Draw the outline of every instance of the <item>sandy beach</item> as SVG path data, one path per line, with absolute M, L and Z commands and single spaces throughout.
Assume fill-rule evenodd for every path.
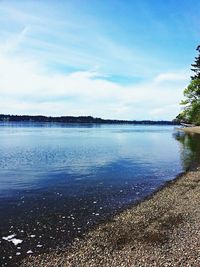
M 57 266 L 64 267 L 105 267 L 124 266 L 128 267 L 139 266 L 200 266 L 200 168 L 182 175 L 157 192 L 148 199 L 116 216 L 108 222 L 101 225 L 86 235 L 84 239 L 74 241 L 73 245 L 63 251 L 59 251 L 27 258 L 21 266 L 28 266 L 53 267 Z

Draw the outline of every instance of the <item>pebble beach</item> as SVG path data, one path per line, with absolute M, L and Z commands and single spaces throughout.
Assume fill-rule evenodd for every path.
M 113 267 L 117 266 L 121 267 L 178 266 L 200 266 L 200 167 L 181 175 L 154 194 L 148 199 L 114 217 L 109 221 L 99 226 L 95 229 L 86 234 L 84 238 L 75 240 L 72 245 L 63 250 L 58 250 L 48 253 L 35 256 L 30 256 L 24 260 L 20 267 L 56 267 Z

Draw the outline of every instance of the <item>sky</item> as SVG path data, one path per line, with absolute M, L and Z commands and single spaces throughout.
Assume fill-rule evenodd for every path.
M 62 116 L 73 115 L 71 116 L 89 115 L 102 118 L 136 120 L 148 119 L 155 120 L 169 120 L 174 119 L 181 109 L 179 104 L 183 96 L 183 91 L 190 81 L 190 66 L 197 54 L 195 49 L 200 42 L 200 23 L 199 16 L 200 0 L 125 0 L 83 0 L 51 1 L 45 0 L 23 1 L 0 0 L 0 114 L 18 114 Z

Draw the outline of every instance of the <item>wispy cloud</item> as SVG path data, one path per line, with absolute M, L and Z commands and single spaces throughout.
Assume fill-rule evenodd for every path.
M 1 54 L 4 53 L 14 52 L 17 47 L 20 46 L 20 45 L 24 38 L 27 32 L 28 32 L 29 26 L 26 26 L 20 33 L 16 34 L 15 34 L 10 38 L 9 38 L 1 45 L 0 46 Z
M 191 72 L 187 70 L 186 72 L 185 70 L 183 71 L 172 72 L 162 73 L 160 74 L 155 77 L 154 81 L 157 82 L 169 82 L 173 81 L 171 82 L 178 81 L 188 81 L 190 76 Z
M 77 24 L 77 16 L 69 13 L 68 8 L 66 11 L 66 19 L 55 12 L 53 20 L 51 10 L 46 14 L 40 12 L 36 13 L 36 8 L 25 10 L 22 6 L 21 9 L 10 6 L 5 6 L 0 9 L 6 12 L 11 21 L 19 30 L 18 38 L 14 37 L 15 42 L 20 42 L 26 32 L 30 29 L 26 38 L 18 49 L 18 53 L 28 57 L 37 58 L 48 66 L 54 67 L 60 65 L 70 70 L 77 69 L 87 70 L 98 66 L 99 70 L 108 75 L 120 75 L 138 77 L 142 78 L 151 76 L 157 74 L 158 70 L 163 71 L 166 69 L 166 64 L 158 57 L 153 52 L 151 53 L 147 50 L 142 49 L 133 43 L 127 45 L 124 39 L 113 38 L 106 27 L 111 25 L 101 25 L 93 16 L 86 16 L 78 18 L 79 22 Z M 9 42 L 16 34 L 16 29 L 14 33 L 12 28 L 8 30 L 8 36 L 7 47 L 9 46 Z M 15 43 L 11 42 L 13 46 Z
M 92 115 L 106 118 L 139 119 L 173 119 L 179 111 L 179 103 L 182 97 L 182 90 L 188 83 L 190 74 L 188 71 L 190 62 L 193 58 L 193 54 L 184 52 L 193 49 L 191 42 L 195 37 L 192 31 L 189 39 L 189 31 L 187 19 L 183 20 L 187 28 L 187 37 L 180 28 L 176 15 L 185 18 L 185 11 L 172 15 L 173 6 L 169 6 L 169 11 L 163 4 L 154 2 L 156 7 L 148 4 L 145 0 L 141 1 L 128 2 L 128 6 L 114 1 L 108 0 L 107 9 L 101 1 L 95 1 L 90 5 L 85 5 L 77 0 L 72 2 L 60 1 L 57 5 L 50 1 L 47 9 L 46 1 L 1 1 L 0 9 L 0 113 L 7 113 L 61 115 Z M 164 11 L 168 12 L 165 20 L 161 15 Z M 196 24 L 193 19 L 194 29 Z M 179 35 L 180 41 L 176 40 Z M 183 43 L 188 45 L 182 46 Z

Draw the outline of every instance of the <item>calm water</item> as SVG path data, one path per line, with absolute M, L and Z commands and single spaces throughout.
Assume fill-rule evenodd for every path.
M 77 125 L 65 126 L 57 124 L 6 124 L 0 123 L 0 250 L 1 266 L 13 266 L 16 262 L 30 253 L 36 254 L 58 246 L 63 247 L 75 237 L 83 235 L 85 231 L 111 215 L 150 194 L 167 181 L 174 178 L 188 167 L 191 161 L 199 158 L 198 150 L 200 151 L 199 139 L 174 132 L 174 127 L 170 126 L 96 125 L 87 125 L 83 126 Z M 15 245 L 13 240 L 5 240 L 8 235 L 16 234 L 15 238 L 24 242 Z

